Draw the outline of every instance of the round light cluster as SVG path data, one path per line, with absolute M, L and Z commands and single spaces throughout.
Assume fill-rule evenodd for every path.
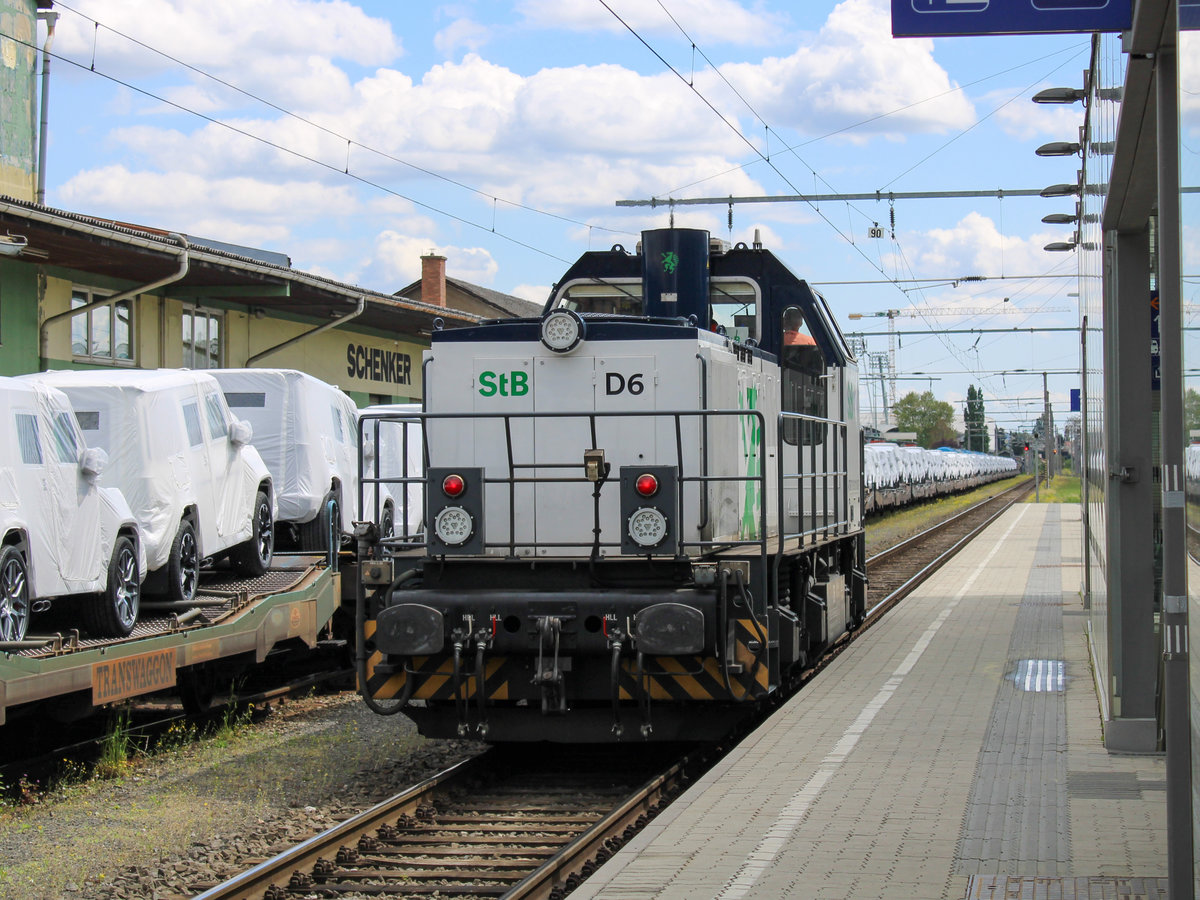
M 434 523 L 434 531 L 439 540 L 448 546 L 460 546 L 468 541 L 473 531 L 473 523 L 472 518 L 466 510 L 460 507 L 445 507 L 436 515 Z
M 584 338 L 585 325 L 581 317 L 572 310 L 560 309 L 552 312 L 543 319 L 541 326 L 541 341 L 549 349 L 557 353 L 566 353 L 576 348 Z
M 630 517 L 628 523 L 628 532 L 631 539 L 641 547 L 650 548 L 658 545 L 665 539 L 668 528 L 667 520 L 664 514 L 657 509 L 650 507 L 643 507 L 636 510 Z

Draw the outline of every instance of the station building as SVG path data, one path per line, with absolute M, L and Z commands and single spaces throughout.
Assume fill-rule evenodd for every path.
M 1172 896 L 1200 893 L 1200 826 L 1200 665 L 1190 649 L 1189 622 L 1200 622 L 1200 447 L 1188 447 L 1200 405 L 1200 334 L 1195 319 L 1200 287 L 1200 155 L 1196 154 L 1200 132 L 1200 7 L 1190 0 L 1135 0 L 1129 30 L 1092 36 L 1090 64 L 1079 80 L 1040 93 L 1033 99 L 1077 109 L 1079 130 L 1039 149 L 1039 155 L 1077 157 L 1076 179 L 1047 187 L 1042 196 L 1058 198 L 1062 212 L 1043 221 L 1064 225 L 1063 238 L 1045 249 L 1076 254 L 1080 301 L 1083 489 L 1082 596 L 1106 747 L 1117 753 L 1166 753 Z

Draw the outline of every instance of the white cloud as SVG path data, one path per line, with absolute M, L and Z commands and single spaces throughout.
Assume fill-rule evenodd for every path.
M 216 90 L 214 81 L 184 70 L 169 56 L 286 106 L 303 103 L 306 108 L 318 108 L 332 102 L 346 86 L 345 76 L 330 62 L 337 58 L 365 65 L 385 65 L 401 55 L 400 43 L 386 20 L 371 17 L 347 0 L 257 0 L 253 4 L 234 0 L 213 0 L 200 4 L 177 0 L 79 0 L 71 5 L 83 15 L 64 10 L 56 29 L 55 52 L 74 58 L 104 73 L 126 77 L 133 73 L 159 73 L 193 82 L 202 90 Z M 100 22 L 99 29 L 85 16 Z
M 388 229 L 379 233 L 375 239 L 370 260 L 363 267 L 374 279 L 369 283 L 387 285 L 383 290 L 396 291 L 419 279 L 421 275 L 421 257 L 433 252 L 446 257 L 446 276 L 486 286 L 494 281 L 499 266 L 490 252 L 484 248 L 447 245 L 439 246 L 429 235 L 417 236 Z
M 628 30 L 618 17 L 639 33 L 679 35 L 679 27 L 671 20 L 671 16 L 684 27 L 692 39 L 705 42 L 762 45 L 774 39 L 787 24 L 787 19 L 780 14 L 767 13 L 757 7 L 749 8 L 732 0 L 674 0 L 670 5 L 670 16 L 657 4 L 636 0 L 608 0 L 613 13 L 594 0 L 521 0 L 516 7 L 530 25 L 576 31 L 602 31 L 618 33 Z
M 518 284 L 506 292 L 519 298 L 535 303 L 544 304 L 550 295 L 551 285 Z
M 817 38 L 787 57 L 766 58 L 760 63 L 740 63 L 721 66 L 721 72 L 773 128 L 791 127 L 807 134 L 820 134 L 864 122 L 843 137 L 862 141 L 866 136 L 884 134 L 894 137 L 913 131 L 937 132 L 968 127 L 974 120 L 974 109 L 934 58 L 932 40 L 893 40 L 886 0 L 845 0 L 835 8 Z M 717 97 L 724 89 L 712 73 L 696 80 Z M 750 115 L 726 90 L 720 108 Z
M 437 33 L 434 39 L 434 47 L 446 57 L 452 57 L 461 48 L 476 53 L 489 41 L 490 29 L 469 18 L 459 18 Z
M 1025 93 L 1014 102 L 1006 103 L 1012 96 L 1012 90 L 991 92 L 980 99 L 980 105 L 990 109 L 1004 103 L 995 114 L 994 119 L 1003 126 L 1005 133 L 1020 140 L 1049 140 L 1076 141 L 1084 119 L 1084 111 L 1081 104 L 1050 105 L 1046 104 L 1034 104 L 1030 99 L 1041 87 Z
M 316 212 L 337 210 L 339 215 L 351 215 L 357 204 L 350 190 L 309 182 L 271 183 L 246 177 L 209 179 L 186 171 L 139 172 L 117 165 L 79 172 L 56 190 L 56 204 L 87 214 L 103 209 L 103 215 L 156 227 L 172 228 L 205 237 L 232 242 L 248 241 L 256 246 L 276 244 L 287 239 L 293 222 Z

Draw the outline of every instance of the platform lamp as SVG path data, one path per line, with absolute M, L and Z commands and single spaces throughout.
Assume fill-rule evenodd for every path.
M 1061 87 L 1045 89 L 1039 92 L 1032 97 L 1033 102 L 1041 104 L 1070 104 L 1085 99 L 1087 95 L 1084 90 L 1072 88 Z

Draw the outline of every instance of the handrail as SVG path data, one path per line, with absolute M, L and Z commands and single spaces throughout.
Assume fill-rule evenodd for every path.
M 743 483 L 756 486 L 758 494 L 756 536 L 727 540 L 686 539 L 681 533 L 677 541 L 678 552 L 695 551 L 698 555 L 741 547 L 757 548 L 765 560 L 770 532 L 766 502 L 767 488 L 766 448 L 761 439 L 766 433 L 766 418 L 759 409 L 707 410 L 631 410 L 542 411 L 446 413 L 412 412 L 363 412 L 358 422 L 360 447 L 370 428 L 377 452 L 369 470 L 360 457 L 360 518 L 364 509 L 366 490 L 375 490 L 378 510 L 380 485 L 425 484 L 425 473 L 386 477 L 380 474 L 379 428 L 382 423 L 394 423 L 406 428 L 416 425 L 423 427 L 424 470 L 430 462 L 430 431 L 436 421 L 501 421 L 504 425 L 505 475 L 488 474 L 483 483 L 507 485 L 509 498 L 509 532 L 505 541 L 485 542 L 485 549 L 505 548 L 515 557 L 517 547 L 530 548 L 535 557 L 538 550 L 574 548 L 591 551 L 595 540 L 555 541 L 538 540 L 536 534 L 517 537 L 516 492 L 517 484 L 589 483 L 584 474 L 522 474 L 530 470 L 566 470 L 583 468 L 581 451 L 576 459 L 552 461 L 518 459 L 512 432 L 514 422 L 559 419 L 586 419 L 594 446 L 598 421 L 637 418 L 669 420 L 673 423 L 677 475 L 675 521 L 682 522 L 686 484 Z M 686 419 L 697 419 L 707 433 L 709 421 L 719 418 L 738 418 L 750 421 L 758 436 L 758 474 L 712 474 L 707 457 L 712 447 L 697 448 L 695 466 L 702 474 L 688 474 L 682 427 Z M 391 549 L 418 549 L 425 546 L 429 536 L 404 534 L 382 542 Z M 602 548 L 620 547 L 620 539 L 599 542 Z

